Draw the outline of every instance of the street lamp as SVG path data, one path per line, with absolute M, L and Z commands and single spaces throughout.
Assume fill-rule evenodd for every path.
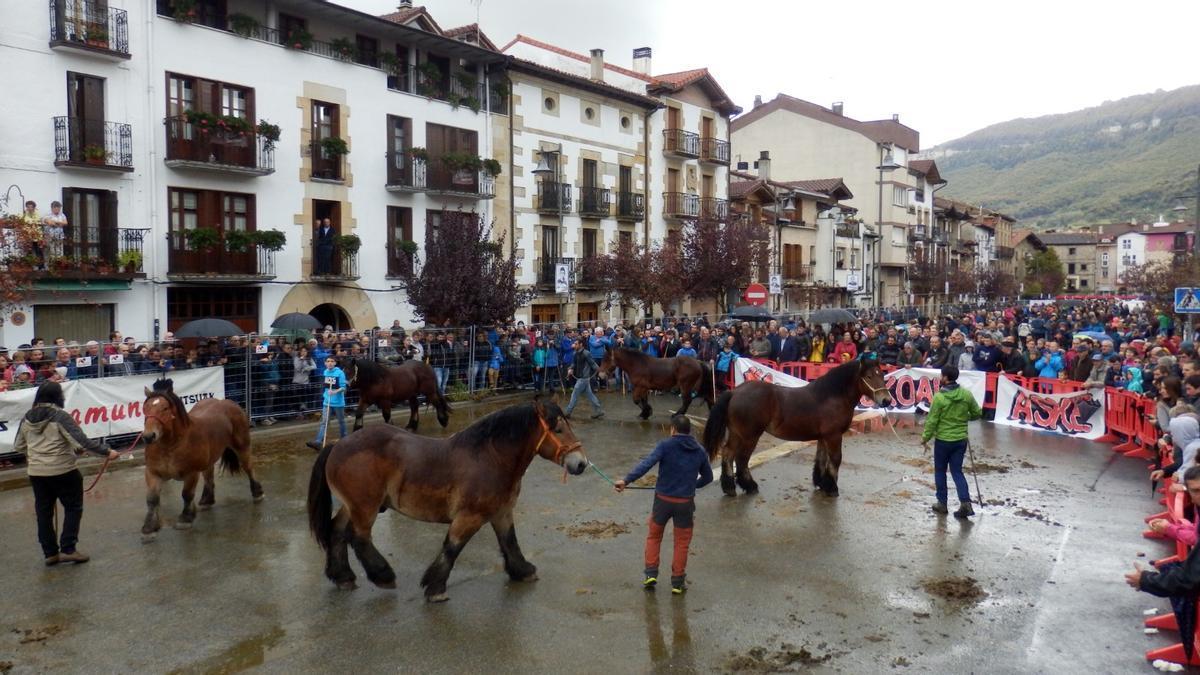
M 1180 202 L 1171 210 L 1181 215 L 1189 209 L 1183 202 L 1184 199 L 1194 198 L 1196 201 L 1196 212 L 1194 217 L 1192 251 L 1195 256 L 1200 260 L 1200 167 L 1197 168 L 1197 185 L 1195 195 L 1188 195 L 1175 197 Z
M 892 145 L 880 145 L 880 150 L 886 152 L 880 165 L 876 167 L 879 172 L 878 184 L 879 188 L 878 193 L 877 233 L 881 240 L 883 231 L 883 218 L 884 172 L 889 173 L 897 169 L 904 168 L 895 161 Z M 879 303 L 883 300 L 882 283 L 882 275 L 880 271 L 882 260 L 882 246 L 877 242 L 873 253 L 874 263 L 874 276 L 871 283 L 871 289 L 872 305 L 876 305 L 875 291 L 879 286 Z M 864 256 L 864 278 L 862 282 L 866 283 L 865 274 L 865 254 Z M 879 282 L 874 282 L 877 277 Z
M 551 181 L 558 219 L 555 235 L 554 250 L 555 255 L 551 257 L 549 261 L 543 260 L 543 269 L 550 271 L 549 278 L 557 282 L 557 266 L 561 257 L 563 232 L 564 227 L 562 189 L 560 175 L 562 146 L 560 142 L 555 150 L 540 150 L 537 165 L 530 171 L 544 182 Z M 565 312 L 565 303 L 560 300 L 560 313 L 562 320 L 566 321 Z M 549 161 L 550 157 L 554 158 L 553 167 Z M 569 291 L 567 299 L 569 302 Z

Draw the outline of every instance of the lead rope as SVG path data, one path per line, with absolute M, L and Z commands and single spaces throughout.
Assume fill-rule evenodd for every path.
M 111 457 L 106 457 L 98 473 L 91 483 L 84 491 L 86 493 L 92 491 L 96 486 L 105 473 L 107 468 L 111 462 Z M 139 432 L 130 445 L 125 450 L 120 452 L 121 455 L 131 453 L 138 442 L 141 440 L 143 433 Z

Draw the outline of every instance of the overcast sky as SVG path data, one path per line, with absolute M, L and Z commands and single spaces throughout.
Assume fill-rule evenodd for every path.
M 935 0 L 907 3 L 876 0 L 498 0 L 452 0 L 425 0 L 424 4 L 443 28 L 475 22 L 477 10 L 483 30 L 501 47 L 519 32 L 581 53 L 600 46 L 611 63 L 629 67 L 634 47 L 652 46 L 655 74 L 707 66 L 737 104 L 749 110 L 756 93 L 768 100 L 780 91 L 824 105 L 844 100 L 846 114 L 857 119 L 882 119 L 898 113 L 902 122 L 918 130 L 925 148 L 1000 121 L 1070 111 L 1135 94 L 1198 83 L 1197 35 L 1200 31 L 1200 2 L 1161 0 L 964 0 Z M 334 0 L 378 15 L 395 10 L 395 0 Z

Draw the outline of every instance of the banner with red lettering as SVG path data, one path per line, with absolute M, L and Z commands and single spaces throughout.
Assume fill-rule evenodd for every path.
M 892 405 L 888 408 L 888 412 L 905 413 L 928 412 L 933 396 L 939 391 L 941 374 L 939 369 L 925 368 L 901 368 L 886 374 L 885 381 L 892 399 Z M 986 373 L 978 371 L 960 371 L 958 384 L 969 391 L 981 407 L 985 402 L 987 383 Z M 875 407 L 865 396 L 858 409 L 870 409 Z
M 1086 439 L 1098 438 L 1106 433 L 1103 389 L 1097 389 L 1061 394 L 1043 394 L 1022 387 L 1002 376 L 997 383 L 995 424 L 1044 431 Z
M 63 382 L 65 409 L 80 425 L 86 435 L 96 438 L 140 432 L 143 427 L 142 404 L 145 399 L 145 389 L 151 387 L 158 375 L 137 375 Z M 224 398 L 224 375 L 221 366 L 170 372 L 174 390 L 189 410 L 200 400 L 207 398 Z M 21 390 L 0 393 L 0 454 L 11 452 L 20 420 L 31 407 L 36 391 L 35 387 Z
M 807 381 L 787 374 L 750 359 L 740 357 L 736 359 L 734 376 L 735 386 L 740 385 L 747 381 L 764 381 L 786 387 L 801 387 L 807 385 Z

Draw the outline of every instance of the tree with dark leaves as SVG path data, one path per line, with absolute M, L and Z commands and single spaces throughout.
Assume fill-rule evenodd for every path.
M 764 281 L 769 262 L 769 234 L 768 229 L 745 218 L 733 218 L 727 223 L 703 219 L 691 223 L 683 229 L 681 249 L 686 278 L 686 290 L 694 297 L 715 299 L 720 312 L 728 311 L 725 301 L 729 291 L 748 284 L 756 277 Z
M 438 229 L 427 233 L 424 262 L 419 260 L 414 252 L 412 270 L 401 279 L 401 283 L 416 314 L 432 325 L 486 325 L 509 320 L 519 307 L 529 302 L 534 294 L 531 290 L 519 288 L 517 281 L 519 263 L 514 259 L 504 257 L 504 237 L 492 239 L 492 228 L 475 212 L 442 211 Z

